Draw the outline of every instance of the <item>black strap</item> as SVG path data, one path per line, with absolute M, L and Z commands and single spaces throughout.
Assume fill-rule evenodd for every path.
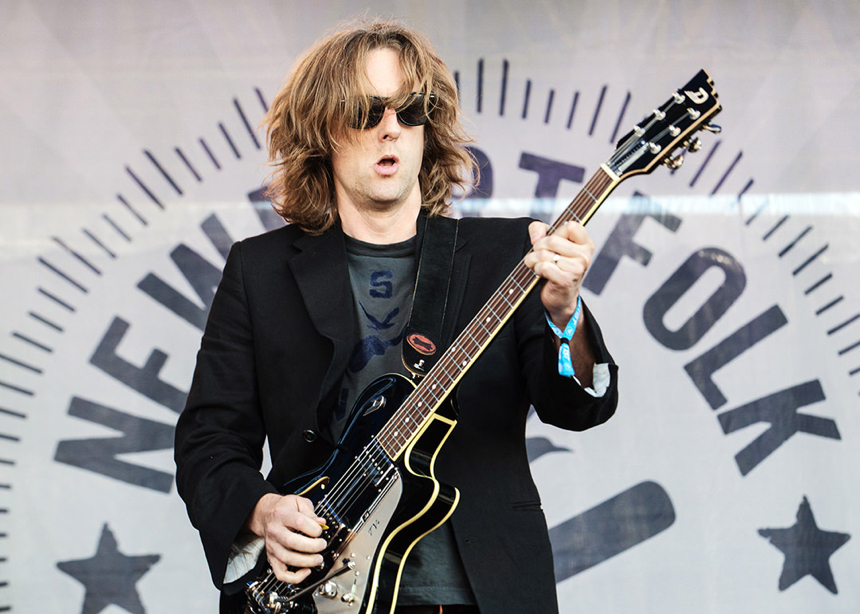
M 425 226 L 411 313 L 402 345 L 402 360 L 409 371 L 418 376 L 425 376 L 445 349 L 441 347 L 442 327 L 447 303 L 448 291 L 457 237 L 458 220 L 445 217 L 439 216 L 425 219 Z

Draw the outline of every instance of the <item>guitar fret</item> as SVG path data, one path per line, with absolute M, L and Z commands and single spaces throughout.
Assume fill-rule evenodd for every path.
M 480 347 L 481 343 L 479 340 L 475 339 L 475 338 L 472 334 L 470 327 L 467 327 L 464 331 L 464 333 L 468 335 L 477 346 Z
M 485 322 L 489 322 L 493 321 L 493 317 L 491 315 L 487 315 L 488 310 L 484 307 L 479 314 L 480 318 L 476 319 L 476 322 L 483 328 L 485 332 L 489 333 L 491 329 L 486 326 Z
M 583 192 L 584 192 L 595 202 L 597 202 L 598 198 L 591 194 L 591 193 L 588 188 L 588 186 L 587 186 L 583 188 Z

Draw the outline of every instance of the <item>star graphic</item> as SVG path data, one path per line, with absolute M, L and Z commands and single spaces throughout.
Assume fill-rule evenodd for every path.
M 135 584 L 160 559 L 160 555 L 127 556 L 119 552 L 117 542 L 108 525 L 104 524 L 96 553 L 93 558 L 58 562 L 57 567 L 83 584 L 85 588 L 85 596 L 81 614 L 97 614 L 112 604 L 119 606 L 132 614 L 146 614 Z
M 837 594 L 837 587 L 829 563 L 830 556 L 850 539 L 849 534 L 819 530 L 816 523 L 808 499 L 804 496 L 796 515 L 797 522 L 791 527 L 779 529 L 759 529 L 758 533 L 767 539 L 784 554 L 785 558 L 782 572 L 779 581 L 779 590 L 784 591 L 806 575 L 811 575 L 833 594 Z

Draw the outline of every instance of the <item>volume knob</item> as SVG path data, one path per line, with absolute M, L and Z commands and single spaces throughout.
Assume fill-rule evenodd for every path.
M 329 599 L 335 599 L 339 592 L 337 584 L 331 581 L 329 581 L 319 586 L 318 592 L 320 595 Z

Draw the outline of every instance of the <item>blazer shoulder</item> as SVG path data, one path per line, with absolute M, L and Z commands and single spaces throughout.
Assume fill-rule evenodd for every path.
M 245 238 L 237 242 L 242 245 L 243 251 L 268 250 L 278 246 L 283 247 L 292 245 L 296 240 L 307 235 L 300 228 L 294 225 L 285 224 L 285 226 L 256 235 Z
M 489 231 L 493 231 L 509 233 L 517 233 L 527 230 L 529 224 L 536 220 L 526 217 L 509 218 L 499 217 L 464 217 L 459 220 L 461 231 L 472 233 L 484 233 Z
M 280 259 L 289 257 L 297 252 L 295 245 L 300 239 L 307 236 L 299 227 L 291 225 L 284 226 L 258 235 L 245 238 L 232 244 L 231 251 L 236 256 L 247 262 L 254 262 L 276 258 Z
M 491 250 L 495 252 L 499 250 L 511 251 L 520 257 L 530 244 L 528 229 L 529 224 L 535 220 L 528 218 L 487 218 L 461 218 L 458 232 L 464 244 L 470 246 L 469 249 L 478 251 Z

